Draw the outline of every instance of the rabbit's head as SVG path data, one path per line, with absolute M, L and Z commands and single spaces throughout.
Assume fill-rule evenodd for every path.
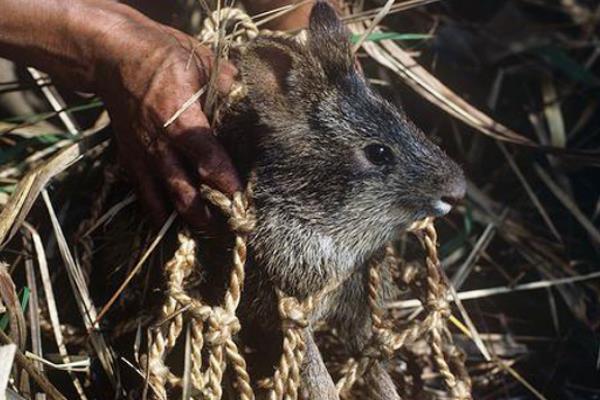
M 240 69 L 247 91 L 248 110 L 254 117 L 252 130 L 256 133 L 256 158 L 254 162 L 257 178 L 255 197 L 258 221 L 253 243 L 257 257 L 270 273 L 281 277 L 283 286 L 292 291 L 299 285 L 315 287 L 331 276 L 351 270 L 413 222 L 428 216 L 440 216 L 448 213 L 454 202 L 464 195 L 465 181 L 461 168 L 433 143 L 404 115 L 368 87 L 363 76 L 356 68 L 348 33 L 332 8 L 324 1 L 318 1 L 312 10 L 306 44 L 285 38 L 257 38 L 240 59 Z

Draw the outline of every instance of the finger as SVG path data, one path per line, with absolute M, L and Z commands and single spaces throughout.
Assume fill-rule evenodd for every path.
M 192 106 L 181 115 L 172 125 L 167 128 L 167 135 L 175 146 L 182 152 L 195 168 L 201 181 L 218 190 L 228 195 L 232 195 L 235 191 L 240 191 L 242 186 L 236 170 L 230 158 L 218 140 L 213 134 L 199 104 Z
M 217 91 L 222 95 L 225 96 L 229 94 L 235 82 L 238 71 L 236 67 L 232 64 L 225 60 L 220 60 L 219 63 L 217 75 L 216 82 L 215 81 Z
M 235 79 L 238 74 L 238 69 L 229 61 L 223 58 L 215 59 L 215 56 L 204 47 L 196 50 L 195 64 L 201 81 L 209 82 L 210 72 L 216 73 L 216 78 L 214 82 L 218 93 L 225 96 L 229 93 L 235 81 Z M 214 72 L 213 69 L 216 65 L 218 71 Z
M 145 162 L 144 156 L 140 156 L 124 153 L 124 149 L 120 149 L 119 154 L 120 163 L 124 168 L 134 182 L 137 190 L 138 196 L 144 208 L 150 212 L 151 219 L 157 226 L 161 226 L 165 222 L 169 215 L 162 195 L 158 185 Z
M 209 225 L 211 221 L 211 217 L 210 210 L 202 200 L 200 193 L 190 179 L 183 166 L 180 162 L 175 152 L 164 141 L 159 141 L 153 147 L 152 154 L 154 165 L 164 182 L 177 211 L 187 223 L 198 229 L 206 229 Z

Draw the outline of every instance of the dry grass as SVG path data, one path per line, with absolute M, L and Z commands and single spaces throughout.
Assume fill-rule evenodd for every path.
M 452 332 L 466 352 L 476 399 L 558 398 L 591 399 L 600 392 L 599 288 L 600 190 L 597 182 L 600 140 L 598 107 L 600 42 L 598 35 L 600 8 L 593 2 L 514 0 L 496 3 L 413 1 L 354 7 L 344 19 L 355 34 L 356 50 L 367 76 L 393 101 L 401 103 L 416 123 L 442 143 L 452 157 L 463 163 L 470 181 L 466 199 L 451 216 L 439 223 L 442 261 L 448 280 L 454 284 Z M 9 264 L 0 268 L 0 358 L 10 360 L 14 348 L 3 346 L 10 341 L 17 344 L 15 364 L 44 372 L 48 379 L 34 371 L 6 382 L 7 363 L 0 363 L 0 392 L 45 393 L 51 398 L 54 389 L 67 398 L 107 398 L 104 387 L 119 393 L 130 389 L 126 382 L 143 378 L 139 356 L 146 352 L 146 328 L 157 297 L 156 271 L 163 266 L 173 250 L 161 240 L 174 222 L 173 218 L 157 236 L 150 236 L 127 184 L 117 182 L 103 204 L 94 204 L 95 194 L 103 184 L 102 169 L 111 161 L 106 115 L 83 117 L 100 106 L 96 99 L 70 104 L 36 71 L 29 71 L 50 105 L 48 112 L 24 116 L 1 116 L 0 125 L 0 260 Z M 394 377 L 410 398 L 426 399 L 443 397 L 428 355 L 416 346 L 394 361 Z M 389 312 L 408 321 L 418 314 L 419 301 L 406 298 L 388 305 Z M 190 398 L 190 331 L 184 331 L 183 397 Z M 22 91 L 32 85 L 16 82 L 0 82 L 0 96 Z M 73 235 L 95 206 L 101 211 L 78 238 Z M 258 24 L 288 9 L 257 17 Z M 219 29 L 220 54 L 228 33 Z M 323 333 L 322 344 L 336 343 L 335 338 Z M 332 344 L 330 357 L 335 365 L 337 355 Z M 82 238 L 93 240 L 89 248 Z

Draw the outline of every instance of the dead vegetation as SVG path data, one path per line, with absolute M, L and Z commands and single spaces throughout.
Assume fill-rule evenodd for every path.
M 600 393 L 600 340 L 598 334 L 600 215 L 598 100 L 600 81 L 598 73 L 600 7 L 592 1 L 558 1 L 514 0 L 503 2 L 434 1 L 412 0 L 351 5 L 345 19 L 354 33 L 353 39 L 366 76 L 392 100 L 401 103 L 418 125 L 438 139 L 452 157 L 462 162 L 470 181 L 467 198 L 450 217 L 438 223 L 441 263 L 455 290 L 450 329 L 458 346 L 465 350 L 475 399 L 593 399 Z M 0 390 L 12 372 L 9 392 L 28 398 L 42 391 L 52 398 L 109 398 L 113 389 L 122 394 L 148 379 L 139 367 L 149 336 L 157 326 L 154 311 L 160 304 L 160 271 L 174 253 L 174 246 L 161 240 L 180 224 L 172 217 L 158 234 L 142 223 L 143 215 L 118 171 L 113 170 L 107 118 L 98 99 L 64 100 L 44 76 L 30 69 L 30 78 L 0 82 L 0 96 L 39 90 L 53 108 L 33 115 L 5 115 L 0 122 L 0 240 L 3 244 L 0 271 L 0 343 L 15 342 L 20 349 L 13 363 L 0 363 Z M 443 398 L 445 394 L 427 347 L 417 343 L 392 360 L 393 375 L 404 398 Z M 421 302 L 409 298 L 388 304 L 388 312 L 401 321 L 414 318 Z M 332 366 L 344 369 L 344 355 L 336 354 L 335 336 L 325 330 L 318 336 Z M 192 1 L 181 8 L 191 18 L 187 28 L 198 34 L 204 5 Z M 218 30 L 218 52 L 225 52 L 230 32 Z M 11 348 L 0 347 L 0 357 L 12 360 Z M 183 362 L 179 376 L 191 376 Z M 368 393 L 365 382 L 359 382 L 359 393 Z M 175 351 L 187 355 L 191 350 L 184 345 Z M 194 393 L 184 390 L 177 394 L 187 399 Z M 274 14 L 258 16 L 257 25 Z M 181 333 L 191 343 L 189 327 Z M 409 251 L 400 254 L 412 261 Z

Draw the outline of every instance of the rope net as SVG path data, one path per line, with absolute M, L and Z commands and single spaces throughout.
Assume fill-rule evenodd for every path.
M 221 193 L 205 186 L 202 190 L 204 197 L 223 212 L 235 237 L 228 286 L 220 305 L 211 306 L 186 291 L 185 282 L 196 265 L 196 243 L 188 232 L 182 230 L 178 236 L 179 245 L 174 255 L 164 266 L 167 290 L 165 301 L 156 319 L 164 322 L 151 334 L 148 354 L 143 359 L 150 387 L 157 398 L 166 399 L 169 387 L 182 386 L 182 377 L 175 376 L 165 362 L 167 355 L 183 337 L 184 321 L 188 320 L 191 336 L 190 384 L 199 399 L 219 399 L 223 397 L 223 380 L 225 369 L 230 367 L 236 399 L 255 399 L 255 390 L 265 391 L 269 400 L 298 399 L 301 380 L 301 370 L 306 348 L 302 331 L 309 325 L 309 317 L 315 303 L 326 291 L 301 301 L 278 290 L 278 309 L 282 323 L 281 330 L 283 334 L 282 353 L 271 377 L 252 384 L 246 364 L 235 338 L 241 327 L 236 313 L 244 283 L 248 235 L 255 223 L 249 191 L 235 194 L 231 200 Z M 361 378 L 366 378 L 374 362 L 392 357 L 400 350 L 426 336 L 434 363 L 448 390 L 449 398 L 457 400 L 471 399 L 470 390 L 471 385 L 460 351 L 453 345 L 447 322 L 450 312 L 446 299 L 447 291 L 440 272 L 440 264 L 437 253 L 437 235 L 431 219 L 413 225 L 410 230 L 418 237 L 425 251 L 426 274 L 413 276 L 407 283 L 420 298 L 426 314 L 424 319 L 414 321 L 401 329 L 397 329 L 401 322 L 387 316 L 378 300 L 382 282 L 381 269 L 398 267 L 400 262 L 392 245 L 387 246 L 385 259 L 369 265 L 368 295 L 374 341 L 361 359 L 349 358 L 341 369 L 342 375 L 335 385 L 340 398 L 350 399 L 355 385 Z
M 232 263 L 227 287 L 220 305 L 210 305 L 186 289 L 186 281 L 197 266 L 197 243 L 187 231 L 183 230 L 178 235 L 178 247 L 173 256 L 164 266 L 167 294 L 163 304 L 155 318 L 158 323 L 149 338 L 149 350 L 140 360 L 152 394 L 158 399 L 167 399 L 170 388 L 191 389 L 193 398 L 208 399 L 231 398 L 249 400 L 257 397 L 272 400 L 294 400 L 300 398 L 301 370 L 307 347 L 304 336 L 314 305 L 326 294 L 337 287 L 341 282 L 331 282 L 323 291 L 301 301 L 277 289 L 278 310 L 281 321 L 282 351 L 271 377 L 252 383 L 236 334 L 242 329 L 236 314 L 244 284 L 248 236 L 255 224 L 250 183 L 245 193 L 236 193 L 232 199 L 207 186 L 202 187 L 202 196 L 226 215 L 229 228 L 236 237 L 231 255 Z M 357 382 L 367 382 L 378 361 L 391 359 L 401 351 L 419 340 L 426 338 L 432 360 L 447 389 L 447 397 L 454 400 L 471 400 L 471 384 L 461 352 L 454 346 L 447 322 L 450 315 L 446 286 L 441 272 L 437 249 L 437 234 L 431 218 L 414 224 L 407 230 L 416 235 L 425 253 L 425 272 L 419 273 L 407 267 L 397 255 L 393 245 L 388 245 L 384 259 L 371 261 L 368 271 L 368 298 L 373 337 L 373 341 L 361 357 L 348 357 L 339 369 L 340 376 L 335 386 L 340 399 L 374 398 L 373 394 L 365 394 L 357 389 Z M 259 35 L 277 33 L 260 31 L 246 14 L 237 9 L 223 8 L 215 12 L 205 20 L 203 29 L 198 38 L 203 43 L 215 46 L 220 37 L 227 35 L 231 45 L 241 44 Z M 380 305 L 383 268 L 395 271 L 401 280 L 422 303 L 424 318 L 407 323 L 386 313 Z M 186 321 L 188 325 L 190 353 L 188 380 L 176 375 L 167 364 L 166 358 L 179 341 L 183 341 Z M 227 367 L 234 394 L 224 395 L 224 378 Z

